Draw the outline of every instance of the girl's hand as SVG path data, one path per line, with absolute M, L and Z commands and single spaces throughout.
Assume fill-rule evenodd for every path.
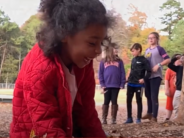
M 103 87 L 101 93 L 102 94 L 104 94 L 108 91 L 104 89 L 106 88 L 104 87 Z
M 144 84 L 144 79 L 140 79 L 139 82 L 140 84 Z
M 184 56 L 181 56 L 180 60 L 183 67 L 184 63 Z
M 171 95 L 169 90 L 166 90 L 165 93 L 166 96 L 170 97 Z
M 175 61 L 174 65 L 177 66 L 181 66 L 182 64 L 181 60 L 179 59 Z
M 103 89 L 101 92 L 101 94 L 105 94 L 106 93 Z
M 156 64 L 152 69 L 153 72 L 157 72 L 159 68 L 158 64 L 157 66 Z

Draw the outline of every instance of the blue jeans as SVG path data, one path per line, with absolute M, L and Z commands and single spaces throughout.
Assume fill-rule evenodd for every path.
M 159 77 L 155 77 L 157 78 L 148 79 L 150 80 L 145 81 L 145 95 L 147 99 L 147 103 L 148 109 L 147 113 L 150 114 L 152 114 L 154 118 L 157 118 L 159 106 L 159 99 L 158 101 L 159 91 L 162 79 Z

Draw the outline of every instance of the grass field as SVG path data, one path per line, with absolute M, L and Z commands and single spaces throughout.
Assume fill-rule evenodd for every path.
M 103 104 L 104 96 L 104 95 L 99 92 L 101 92 L 100 90 L 96 90 L 95 97 L 96 104 L 99 105 Z M 126 90 L 121 90 L 118 97 L 118 103 L 121 104 L 125 105 L 126 103 Z M 165 105 L 166 98 L 165 94 L 163 90 L 161 90 L 159 94 L 159 101 L 162 106 L 164 104 Z M 13 95 L 13 89 L 0 89 L 0 95 Z M 146 99 L 144 95 L 143 96 L 143 103 L 147 104 L 146 103 Z M 135 96 L 133 102 L 136 103 L 135 98 Z
M 126 104 L 126 90 L 121 90 L 119 93 L 118 99 L 118 103 L 121 104 Z M 99 93 L 101 92 L 100 91 L 96 91 L 95 96 L 96 105 L 97 104 L 102 104 L 103 103 L 104 95 Z M 165 94 L 163 90 L 161 90 L 159 94 L 159 101 L 162 106 L 164 104 L 165 106 L 166 98 Z M 145 105 L 147 101 L 144 94 L 143 96 L 143 102 Z M 135 97 L 134 95 L 133 103 L 136 103 Z
M 0 89 L 0 95 L 13 95 L 13 89 Z

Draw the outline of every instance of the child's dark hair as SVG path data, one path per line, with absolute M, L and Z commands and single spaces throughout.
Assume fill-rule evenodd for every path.
M 155 32 L 152 32 L 148 35 L 153 34 L 157 40 L 157 45 L 159 45 L 160 37 L 159 33 Z
M 175 54 L 174 54 L 171 59 L 174 59 L 178 56 L 182 56 L 182 54 L 177 54 L 179 53 Z
M 40 48 L 42 49 L 45 55 L 45 56 L 49 56 L 53 53 L 55 53 L 60 50 L 60 49 L 62 45 L 61 40 L 65 38 L 68 35 L 72 36 L 73 35 L 79 31 L 84 29 L 88 26 L 92 24 L 99 24 L 104 26 L 109 27 L 112 25 L 113 19 L 112 17 L 108 16 L 105 8 L 103 4 L 98 0 L 41 0 L 40 6 L 39 8 L 39 12 L 41 12 L 41 18 L 44 22 L 43 26 L 42 26 L 40 31 L 37 34 L 37 39 L 39 43 Z
M 138 43 L 135 43 L 135 45 L 134 43 L 130 49 L 131 52 L 133 49 L 138 50 L 140 50 L 140 53 L 142 53 L 142 45 Z

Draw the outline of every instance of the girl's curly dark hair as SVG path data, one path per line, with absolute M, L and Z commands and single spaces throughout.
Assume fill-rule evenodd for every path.
M 58 53 L 56 52 L 61 50 L 60 49 L 62 45 L 61 40 L 66 37 L 65 36 L 69 35 L 73 35 L 79 31 L 86 28 L 88 25 L 95 24 L 100 24 L 104 26 L 109 27 L 112 25 L 113 19 L 111 16 L 108 16 L 105 8 L 102 3 L 98 0 L 41 0 L 39 11 L 41 14 L 41 18 L 43 22 L 43 24 L 39 32 L 38 32 L 36 37 L 40 47 L 43 51 L 45 55 L 45 56 L 49 56 L 54 53 Z

